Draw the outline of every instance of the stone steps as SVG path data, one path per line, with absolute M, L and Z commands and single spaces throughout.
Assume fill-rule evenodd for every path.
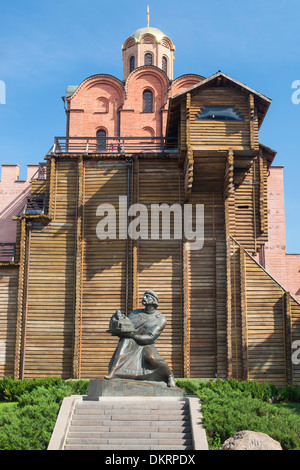
M 176 433 L 174 434 L 181 433 L 186 434 L 191 430 L 187 425 L 180 423 L 172 426 L 160 424 L 156 426 L 155 424 L 149 424 L 148 422 L 143 425 L 134 425 L 134 430 L 126 429 L 126 433 L 131 432 L 135 432 L 141 434 L 161 432 L 162 433 Z M 84 432 L 97 433 L 101 433 L 110 431 L 116 433 L 124 433 L 124 426 L 120 426 L 117 424 L 114 425 L 107 426 L 99 425 L 92 426 L 80 425 L 72 425 L 72 432 L 79 432 L 86 433 Z
M 164 451 L 168 450 L 192 450 L 192 447 L 183 446 L 179 445 L 173 445 L 169 446 L 165 445 L 141 445 L 137 444 L 122 446 L 116 446 L 115 444 L 105 445 L 80 445 L 70 445 L 66 446 L 64 450 L 112 450 L 117 451 L 115 450 L 123 451 L 132 450 L 136 451 L 143 450 L 160 450 Z
M 64 450 L 188 450 L 193 449 L 193 444 L 188 401 L 184 398 L 164 398 L 150 399 L 136 398 L 132 400 L 118 398 L 110 399 L 101 399 L 97 401 L 83 401 L 76 404 L 68 431 Z
M 156 432 L 138 431 L 137 432 L 135 428 L 133 432 L 123 431 L 125 432 L 105 431 L 94 432 L 92 431 L 78 431 L 72 430 L 68 435 L 68 441 L 70 442 L 72 438 L 76 438 L 80 437 L 84 439 L 106 439 L 108 435 L 107 433 L 109 432 L 109 439 L 126 439 L 130 438 L 149 439 L 151 438 L 156 439 L 177 439 L 184 440 L 191 439 L 192 437 L 191 433 L 169 432 L 162 432 L 158 431 Z

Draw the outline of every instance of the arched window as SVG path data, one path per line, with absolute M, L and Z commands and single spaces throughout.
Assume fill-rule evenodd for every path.
M 135 68 L 135 58 L 136 57 L 132 56 L 130 58 L 130 72 L 132 72 Z
M 100 130 L 98 130 L 96 135 L 97 141 L 97 151 L 102 152 L 106 150 L 106 131 L 102 129 Z
M 148 113 L 152 112 L 153 110 L 153 95 L 151 91 L 149 90 L 145 90 L 143 93 L 143 112 Z
M 162 69 L 167 75 L 167 59 L 164 55 L 162 58 Z
M 107 99 L 108 98 L 102 97 L 98 97 L 95 103 L 95 111 L 98 112 L 104 113 L 108 113 L 109 107 L 109 103 Z
M 152 65 L 152 54 L 150 53 L 146 53 L 144 57 L 144 64 L 147 65 Z

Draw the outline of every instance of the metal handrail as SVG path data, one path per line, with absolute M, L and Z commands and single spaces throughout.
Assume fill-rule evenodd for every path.
M 25 205 L 17 215 L 17 217 L 19 217 L 23 215 L 35 215 L 44 214 L 45 212 L 45 197 L 41 195 L 33 195 L 27 197 Z
M 41 180 L 45 180 L 46 178 L 46 163 L 39 163 L 39 167 L 38 168 L 31 178 L 31 180 L 36 179 Z M 50 151 L 52 149 L 51 147 Z
M 31 196 L 27 198 L 27 201 L 24 210 L 24 214 L 29 215 L 34 215 L 43 214 L 45 211 L 45 197 L 41 196 Z
M 93 153 L 102 154 L 106 154 L 143 153 L 178 153 L 178 148 L 177 139 L 173 138 L 159 137 L 150 137 L 139 136 L 131 137 L 104 137 L 55 137 L 53 146 L 50 151 L 50 154 L 73 153 L 82 153 L 89 154 Z

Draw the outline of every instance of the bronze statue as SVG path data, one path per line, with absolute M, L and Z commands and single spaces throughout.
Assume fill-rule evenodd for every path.
M 166 382 L 169 387 L 175 387 L 174 377 L 168 365 L 159 355 L 154 344 L 166 325 L 166 319 L 162 313 L 157 310 L 158 304 L 158 295 L 153 291 L 149 290 L 145 292 L 142 303 L 146 308 L 134 310 L 127 317 L 117 310 L 110 320 L 109 332 L 113 335 L 118 336 L 120 339 L 109 365 L 109 374 L 104 378 L 108 379 L 117 378 Z

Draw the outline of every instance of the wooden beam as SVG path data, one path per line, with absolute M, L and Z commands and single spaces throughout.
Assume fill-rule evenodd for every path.
M 48 214 L 51 219 L 53 219 L 55 215 L 55 211 L 56 187 L 55 180 L 56 182 L 56 161 L 54 156 L 52 156 L 50 162 L 50 173 L 49 194 L 49 201 Z
M 184 169 L 184 178 L 185 196 L 185 200 L 188 202 L 192 191 L 194 175 L 194 164 L 193 151 L 191 147 L 192 146 L 189 146 L 187 151 L 185 164 Z
M 234 153 L 232 148 L 229 148 L 228 151 L 225 167 L 223 194 L 224 199 L 225 201 L 234 190 Z
M 132 251 L 133 249 L 132 258 L 132 292 L 133 290 L 132 299 L 132 308 L 136 310 L 139 306 L 139 239 L 135 239 L 132 243 Z M 135 169 L 135 191 L 134 195 L 135 203 L 139 204 L 139 194 L 140 164 L 139 159 L 136 160 Z
M 249 109 L 250 129 L 250 147 L 253 151 L 255 148 L 255 140 L 254 131 L 255 133 L 254 124 L 255 108 L 254 97 L 252 93 L 250 93 L 249 96 Z
M 243 375 L 243 380 L 249 380 L 249 372 L 248 349 L 248 330 L 247 307 L 247 299 L 246 276 L 246 269 L 245 252 L 244 247 L 240 246 L 240 281 L 241 303 L 241 310 L 242 332 L 242 353 Z
M 262 151 L 260 151 L 259 154 L 258 158 L 259 164 L 259 202 L 260 224 L 260 229 L 261 233 L 264 233 L 266 228 L 265 213 L 265 181 L 264 168 Z
M 227 370 L 228 378 L 232 378 L 232 323 L 231 319 L 232 311 L 232 307 L 231 272 L 231 243 L 230 236 L 229 213 L 229 201 L 227 197 L 224 202 L 225 208 L 225 226 L 226 248 L 226 287 L 227 285 L 226 294 L 226 319 L 227 341 Z
M 285 343 L 286 365 L 286 377 L 288 385 L 294 385 L 294 375 L 292 357 L 293 352 L 292 347 L 292 324 L 291 301 L 291 296 L 290 292 L 284 292 L 284 323 L 285 329 L 284 333 L 285 337 Z
M 239 281 L 238 277 L 239 271 L 239 265 L 236 258 L 239 254 L 239 244 L 231 237 L 233 243 L 232 250 L 232 263 L 231 265 L 233 273 L 232 277 L 233 281 L 233 286 L 232 290 L 233 298 L 233 306 L 234 322 L 232 326 L 234 333 L 234 341 L 235 363 L 235 373 L 234 378 L 238 380 L 240 379 L 239 372 L 239 339 L 238 337 L 240 332 L 238 325 L 238 318 L 240 311 L 238 311 L 238 301 Z
M 188 201 L 190 197 L 192 191 L 194 171 L 193 172 L 194 165 L 193 150 L 191 146 L 191 121 L 190 123 L 191 117 L 191 95 L 189 92 L 186 97 L 186 149 L 187 147 L 184 169 L 184 180 L 185 196 L 185 200 Z
M 75 247 L 76 251 L 75 272 L 75 301 L 74 324 L 73 358 L 73 378 L 80 378 L 81 366 L 81 347 L 82 325 L 82 304 L 83 282 L 83 228 L 84 206 L 84 193 L 85 177 L 83 157 L 81 155 L 78 160 L 77 175 L 77 193 L 76 216 L 76 243 Z
M 25 275 L 26 245 L 26 220 L 24 217 L 21 221 L 20 251 L 19 271 L 18 288 L 17 306 L 16 329 L 15 351 L 14 372 L 14 379 L 19 379 L 20 377 L 21 348 L 22 340 L 23 307 Z
M 187 93 L 186 100 L 186 146 L 188 147 L 190 144 L 190 137 L 191 125 L 190 121 L 191 115 L 190 110 L 191 112 L 191 94 L 189 93 Z
M 184 359 L 183 363 L 184 373 L 184 377 L 190 378 L 190 303 L 189 270 L 189 262 L 190 264 L 189 255 L 189 242 L 184 241 L 183 246 L 183 306 L 184 310 L 183 313 L 184 317 L 183 326 L 183 341 Z

